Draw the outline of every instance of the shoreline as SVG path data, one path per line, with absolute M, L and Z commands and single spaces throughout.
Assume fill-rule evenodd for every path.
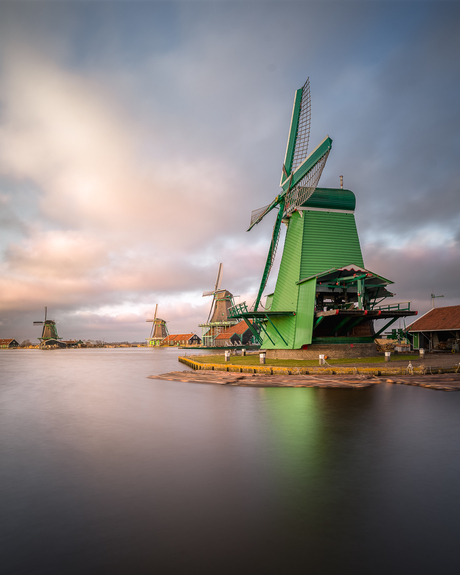
M 368 364 L 364 363 L 351 366 L 330 365 L 324 366 L 308 366 L 302 367 L 292 366 L 250 365 L 240 365 L 228 363 L 207 363 L 196 361 L 191 357 L 178 356 L 178 361 L 196 371 L 217 371 L 238 373 L 272 375 L 368 375 L 377 377 L 395 375 L 416 375 L 460 373 L 460 363 L 452 361 L 452 358 L 441 358 L 445 361 L 438 361 L 436 365 L 428 365 L 427 359 L 421 360 L 425 363 L 419 365 L 413 365 L 409 369 L 409 362 L 401 361 L 396 365 L 397 361 L 374 364 Z

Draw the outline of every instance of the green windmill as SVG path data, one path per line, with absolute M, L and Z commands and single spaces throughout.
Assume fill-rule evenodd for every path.
M 394 295 L 385 288 L 392 282 L 365 269 L 354 216 L 355 197 L 352 191 L 341 188 L 316 188 L 332 146 L 332 140 L 327 136 L 311 154 L 307 156 L 311 116 L 310 86 L 308 78 L 304 86 L 296 91 L 285 158 L 280 183 L 281 191 L 270 204 L 252 213 L 249 231 L 274 209 L 278 210 L 261 282 L 254 305 L 249 310 L 245 302 L 233 307 L 230 312 L 231 317 L 244 319 L 265 349 L 292 350 L 304 349 L 311 344 L 369 343 L 400 316 L 417 314 L 406 307 L 377 306 L 384 298 Z M 265 308 L 261 307 L 261 300 L 275 257 L 283 221 L 287 227 L 285 243 L 274 293 L 268 295 Z M 373 332 L 373 318 L 390 320 L 378 333 Z

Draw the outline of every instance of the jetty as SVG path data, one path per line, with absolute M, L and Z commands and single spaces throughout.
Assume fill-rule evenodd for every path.
M 360 389 L 381 383 L 409 385 L 444 391 L 460 391 L 460 368 L 459 355 L 428 356 L 425 360 L 414 361 L 400 360 L 382 363 L 363 363 L 327 365 L 298 365 L 291 365 L 272 365 L 268 364 L 256 365 L 257 355 L 251 356 L 251 365 L 231 362 L 213 363 L 207 359 L 216 360 L 215 356 L 206 356 L 178 357 L 179 361 L 191 369 L 184 371 L 175 371 L 163 374 L 148 376 L 152 379 L 190 383 L 225 385 L 243 387 L 303 387 Z

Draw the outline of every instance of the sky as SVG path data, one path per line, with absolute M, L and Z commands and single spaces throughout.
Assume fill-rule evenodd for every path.
M 295 91 L 310 77 L 312 104 L 311 151 L 328 133 L 334 144 L 319 185 L 339 188 L 339 175 L 357 197 L 356 219 L 366 268 L 393 280 L 394 302 L 412 300 L 412 308 L 424 314 L 431 306 L 430 294 L 443 295 L 435 305 L 460 305 L 460 33 L 460 2 L 442 1 L 236 1 L 10 1 L 0 0 L 0 337 L 37 341 L 41 331 L 31 323 L 43 319 L 45 305 L 61 337 L 111 341 L 141 341 L 148 337 L 155 304 L 171 333 L 202 332 L 198 325 L 206 320 L 211 301 L 201 293 L 213 289 L 220 261 L 223 265 L 222 285 L 242 301 L 253 302 L 259 286 L 275 216 L 271 214 L 248 234 L 250 211 L 268 203 L 277 195 Z M 276 264 L 265 293 L 275 288 Z

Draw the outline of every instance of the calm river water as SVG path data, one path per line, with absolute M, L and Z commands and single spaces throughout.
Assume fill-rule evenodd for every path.
M 151 374 L 186 368 L 177 363 L 178 350 L 120 349 L 0 351 L 0 573 L 26 575 L 191 573 L 430 574 L 460 573 L 460 394 L 388 384 L 360 390 L 324 389 L 256 389 L 180 383 L 146 379 Z

